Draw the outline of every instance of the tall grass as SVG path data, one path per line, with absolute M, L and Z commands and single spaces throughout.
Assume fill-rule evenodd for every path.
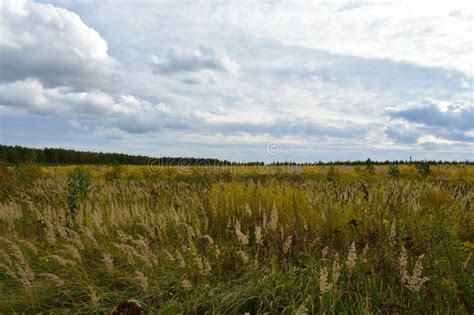
M 188 170 L 125 166 L 113 169 L 88 167 L 81 172 L 66 167 L 44 169 L 28 184 L 8 188 L 0 207 L 0 313 L 109 313 L 131 308 L 140 308 L 146 313 L 276 314 L 343 313 L 473 313 L 474 273 L 472 254 L 474 247 L 474 170 L 472 166 L 436 167 L 419 177 L 415 167 L 403 166 L 387 175 L 389 168 L 362 169 L 325 167 L 286 168 L 269 167 L 233 169 L 196 167 Z M 80 179 L 87 193 L 83 195 L 74 181 L 74 176 Z

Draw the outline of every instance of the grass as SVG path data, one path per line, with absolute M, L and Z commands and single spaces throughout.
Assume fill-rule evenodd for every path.
M 473 312 L 474 274 L 472 255 L 474 248 L 474 222 L 473 201 L 474 166 L 465 165 L 432 167 L 427 174 L 422 174 L 413 166 L 401 166 L 398 172 L 382 166 L 367 170 L 362 167 L 233 167 L 193 167 L 189 168 L 159 167 L 55 167 L 41 168 L 29 165 L 13 168 L 4 166 L 1 186 L 0 225 L 0 313 L 109 313 L 118 305 L 131 299 L 137 301 L 144 313 L 250 314 L 371 313 L 408 313 L 465 314 Z M 32 175 L 25 181 L 25 172 Z

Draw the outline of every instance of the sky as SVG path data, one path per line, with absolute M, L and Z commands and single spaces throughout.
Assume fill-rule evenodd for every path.
M 85 150 L 163 156 L 210 157 L 238 161 L 287 161 L 306 162 L 336 160 L 382 160 L 415 159 L 474 160 L 474 106 L 473 101 L 474 49 L 474 1 L 168 1 L 82 0 L 46 1 L 0 0 L 0 143 L 36 147 L 58 147 Z

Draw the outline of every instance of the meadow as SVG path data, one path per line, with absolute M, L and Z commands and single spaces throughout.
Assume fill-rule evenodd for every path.
M 199 167 L 133 166 L 71 166 L 43 167 L 29 163 L 18 166 L 0 165 L 0 314 L 26 313 L 83 314 L 149 314 L 386 314 L 472 314 L 474 309 L 474 165 L 328 166 L 203 166 Z

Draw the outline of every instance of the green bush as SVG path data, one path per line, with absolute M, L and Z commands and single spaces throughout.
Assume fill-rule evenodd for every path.
M 400 170 L 398 165 L 390 165 L 388 171 L 388 175 L 393 178 L 396 178 L 400 176 Z
M 68 177 L 68 204 L 69 214 L 73 219 L 76 217 L 78 208 L 83 201 L 87 200 L 91 189 L 91 183 L 89 174 L 82 167 L 78 167 L 70 173 Z
M 416 168 L 419 176 L 424 177 L 426 177 L 430 175 L 431 173 L 430 166 L 428 162 L 420 162 L 416 164 Z

